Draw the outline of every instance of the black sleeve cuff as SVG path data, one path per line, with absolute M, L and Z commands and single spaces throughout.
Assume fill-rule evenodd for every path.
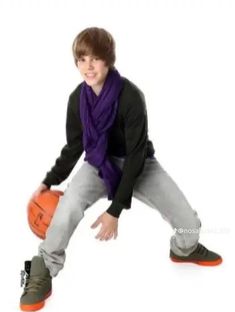
M 119 217 L 121 213 L 123 208 L 126 208 L 121 204 L 113 201 L 109 208 L 105 211 L 114 217 L 119 218 Z
M 47 185 L 48 189 L 49 188 L 53 185 L 59 185 L 61 182 L 59 178 L 51 171 L 49 172 L 48 172 L 46 176 L 42 181 L 43 184 Z

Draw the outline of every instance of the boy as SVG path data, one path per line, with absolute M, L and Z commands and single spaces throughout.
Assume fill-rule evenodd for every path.
M 176 231 L 170 241 L 170 260 L 177 262 L 191 262 L 201 265 L 216 265 L 222 263 L 222 258 L 217 254 L 207 249 L 198 242 L 201 224 L 196 212 L 192 209 L 181 191 L 176 184 L 161 166 L 154 155 L 155 151 L 152 143 L 148 137 L 148 126 L 146 106 L 143 93 L 137 86 L 126 78 L 122 77 L 114 66 L 115 60 L 115 43 L 110 33 L 101 28 L 89 27 L 78 34 L 73 43 L 72 49 L 75 63 L 84 81 L 70 94 L 67 110 L 66 133 L 67 143 L 63 148 L 55 163 L 33 195 L 34 197 L 54 185 L 58 185 L 68 177 L 84 150 L 85 156 L 83 165 L 73 178 L 60 199 L 55 213 L 46 234 L 46 238 L 39 246 L 39 253 L 30 260 L 25 262 L 25 269 L 27 276 L 24 291 L 21 297 L 20 306 L 23 311 L 40 309 L 44 304 L 46 298 L 51 294 L 52 280 L 64 266 L 65 258 L 65 250 L 74 231 L 84 215 L 85 210 L 101 198 L 108 197 L 112 202 L 106 211 L 100 215 L 91 227 L 95 228 L 101 223 L 101 228 L 96 238 L 102 240 L 116 239 L 118 234 L 118 220 L 122 209 L 130 209 L 132 195 L 160 212 L 162 216 Z

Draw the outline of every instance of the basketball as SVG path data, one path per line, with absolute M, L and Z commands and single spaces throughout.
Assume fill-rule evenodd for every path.
M 34 198 L 30 200 L 27 206 L 27 213 L 29 226 L 33 233 L 37 236 L 42 239 L 45 239 L 46 231 L 50 223 L 53 216 L 58 203 L 60 197 L 64 194 L 62 191 L 58 190 L 46 190 L 44 191 Z

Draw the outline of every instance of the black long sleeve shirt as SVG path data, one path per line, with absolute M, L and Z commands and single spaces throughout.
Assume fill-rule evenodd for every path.
M 135 181 L 142 171 L 147 157 L 153 157 L 155 151 L 152 143 L 148 138 L 148 123 L 146 106 L 143 92 L 131 81 L 124 77 L 124 86 L 119 96 L 119 103 L 116 117 L 109 133 L 107 154 L 125 158 L 124 162 L 121 179 L 113 200 L 107 211 L 111 215 L 118 218 L 123 208 L 127 209 L 131 208 L 131 202 Z M 83 128 L 80 117 L 79 103 L 80 97 L 81 84 L 79 84 L 74 91 L 70 94 L 67 108 L 66 133 L 67 144 L 62 149 L 60 155 L 56 160 L 54 165 L 46 175 L 42 183 L 46 184 L 49 188 L 53 185 L 57 185 L 64 181 L 69 175 L 84 151 L 82 140 Z

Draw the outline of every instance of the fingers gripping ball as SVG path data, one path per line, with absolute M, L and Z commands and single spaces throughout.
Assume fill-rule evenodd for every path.
M 41 193 L 37 196 L 29 201 L 27 208 L 28 221 L 30 228 L 35 235 L 42 239 L 45 239 L 46 232 L 49 225 L 54 214 L 56 208 L 59 201 L 60 195 L 61 197 L 64 193 L 62 191 L 58 190 L 46 190 Z

